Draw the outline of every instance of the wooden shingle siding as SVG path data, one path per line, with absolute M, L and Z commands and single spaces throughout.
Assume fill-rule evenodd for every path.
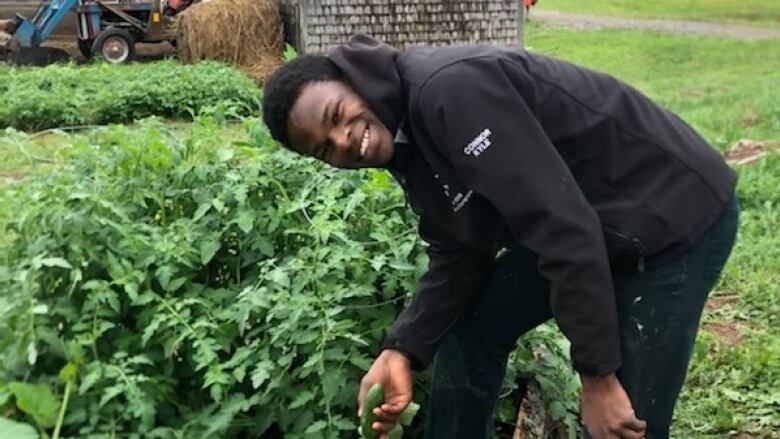
M 516 46 L 520 44 L 519 0 L 493 0 L 471 1 L 428 0 L 282 0 L 280 2 L 288 39 L 302 53 L 324 53 L 335 46 L 345 43 L 353 33 L 364 32 L 401 49 L 414 45 L 444 45 L 462 43 L 479 43 L 488 42 L 506 46 Z

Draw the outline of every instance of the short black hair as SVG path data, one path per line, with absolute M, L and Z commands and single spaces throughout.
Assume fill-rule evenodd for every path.
M 287 123 L 290 111 L 299 97 L 304 86 L 312 82 L 334 80 L 343 80 L 343 75 L 340 69 L 325 55 L 308 54 L 299 56 L 287 62 L 268 77 L 263 86 L 263 98 L 262 107 L 263 119 L 270 131 L 272 137 L 288 148 L 292 148 L 287 127 Z

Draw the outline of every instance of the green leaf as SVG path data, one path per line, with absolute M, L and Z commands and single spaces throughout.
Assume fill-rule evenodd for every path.
M 40 264 L 47 267 L 58 267 L 67 269 L 71 269 L 73 268 L 68 261 L 62 258 L 58 257 L 52 257 L 48 258 L 43 258 L 39 260 Z
M 38 439 L 39 435 L 33 427 L 27 424 L 16 422 L 1 416 L 0 417 L 0 437 L 11 439 Z
M 234 155 L 234 153 L 233 149 L 227 148 L 223 148 L 218 151 L 218 157 L 221 162 L 226 162 L 232 159 Z
M 258 388 L 270 377 L 270 373 L 273 366 L 273 362 L 267 361 L 262 361 L 257 364 L 251 375 L 252 385 L 254 389 Z
M 193 217 L 193 221 L 197 221 L 201 219 L 211 208 L 212 207 L 210 203 L 202 203 L 198 208 L 194 214 Z
M 27 360 L 28 364 L 32 366 L 33 364 L 34 366 L 37 361 L 38 355 L 38 351 L 36 345 L 34 341 L 31 341 L 28 345 L 26 350 L 27 356 Z
M 210 238 L 202 242 L 200 248 L 201 263 L 205 265 L 211 260 L 219 249 L 221 245 L 218 239 Z
M 54 426 L 60 405 L 60 401 L 52 392 L 48 385 L 42 384 L 32 384 L 17 382 L 13 382 L 8 385 L 9 390 L 13 393 L 16 399 L 16 406 L 21 410 L 33 417 L 38 424 L 45 429 Z
M 282 269 L 277 268 L 269 273 L 269 278 L 274 282 L 285 288 L 290 288 L 290 279 L 287 273 Z
M 244 233 L 248 233 L 252 230 L 253 226 L 253 221 L 254 213 L 249 210 L 243 210 L 239 213 L 237 222 L 239 227 Z
M 69 381 L 74 379 L 77 373 L 77 366 L 74 364 L 69 362 L 61 369 L 59 373 L 59 377 L 64 381 Z
M 389 264 L 390 267 L 396 270 L 403 271 L 413 271 L 415 268 L 415 266 L 407 262 L 399 260 L 394 260 L 396 261 L 391 261 Z
M 305 434 L 310 434 L 315 433 L 322 430 L 327 426 L 327 422 L 324 420 L 320 420 L 313 423 L 305 430 Z
M 298 408 L 304 405 L 308 402 L 314 399 L 315 395 L 312 391 L 304 390 L 298 394 L 288 407 L 289 409 L 293 409 Z

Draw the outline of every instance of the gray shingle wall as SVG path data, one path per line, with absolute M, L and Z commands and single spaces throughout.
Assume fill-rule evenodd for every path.
M 289 38 L 301 53 L 324 53 L 333 47 L 346 42 L 353 33 L 364 32 L 398 48 L 421 44 L 428 45 L 443 45 L 461 43 L 489 42 L 507 46 L 519 46 L 520 24 L 518 8 L 519 0 L 493 0 L 471 1 L 427 0 L 280 0 L 281 8 Z

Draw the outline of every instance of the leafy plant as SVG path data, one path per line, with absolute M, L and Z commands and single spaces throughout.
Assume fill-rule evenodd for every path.
M 253 140 L 225 144 L 218 138 L 219 126 L 211 117 L 198 120 L 189 135 L 179 138 L 153 119 L 134 131 L 120 126 L 98 130 L 78 142 L 73 160 L 45 175 L 34 176 L 3 191 L 3 205 L 18 213 L 4 226 L 9 239 L 0 276 L 0 353 L 3 382 L 27 382 L 23 386 L 49 385 L 61 395 L 74 382 L 63 424 L 63 436 L 130 433 L 151 437 L 209 437 L 284 433 L 285 437 L 337 437 L 353 435 L 356 386 L 425 262 L 410 215 L 386 173 L 375 171 L 352 173 L 335 172 L 276 148 L 257 121 L 246 122 Z M 50 409 L 45 420 L 25 410 L 18 419 L 49 428 L 53 425 Z M 80 365 L 67 379 L 57 379 L 57 373 L 68 364 Z
M 22 68 L 0 67 L 0 128 L 9 126 L 25 130 L 39 130 L 53 127 L 130 122 L 153 115 L 188 119 L 208 108 L 217 105 L 226 106 L 234 116 L 246 116 L 257 113 L 260 107 L 260 91 L 252 80 L 237 70 L 222 64 L 208 62 L 191 65 L 181 65 L 171 60 L 157 63 L 116 66 L 105 63 L 88 66 L 54 65 L 43 68 Z

